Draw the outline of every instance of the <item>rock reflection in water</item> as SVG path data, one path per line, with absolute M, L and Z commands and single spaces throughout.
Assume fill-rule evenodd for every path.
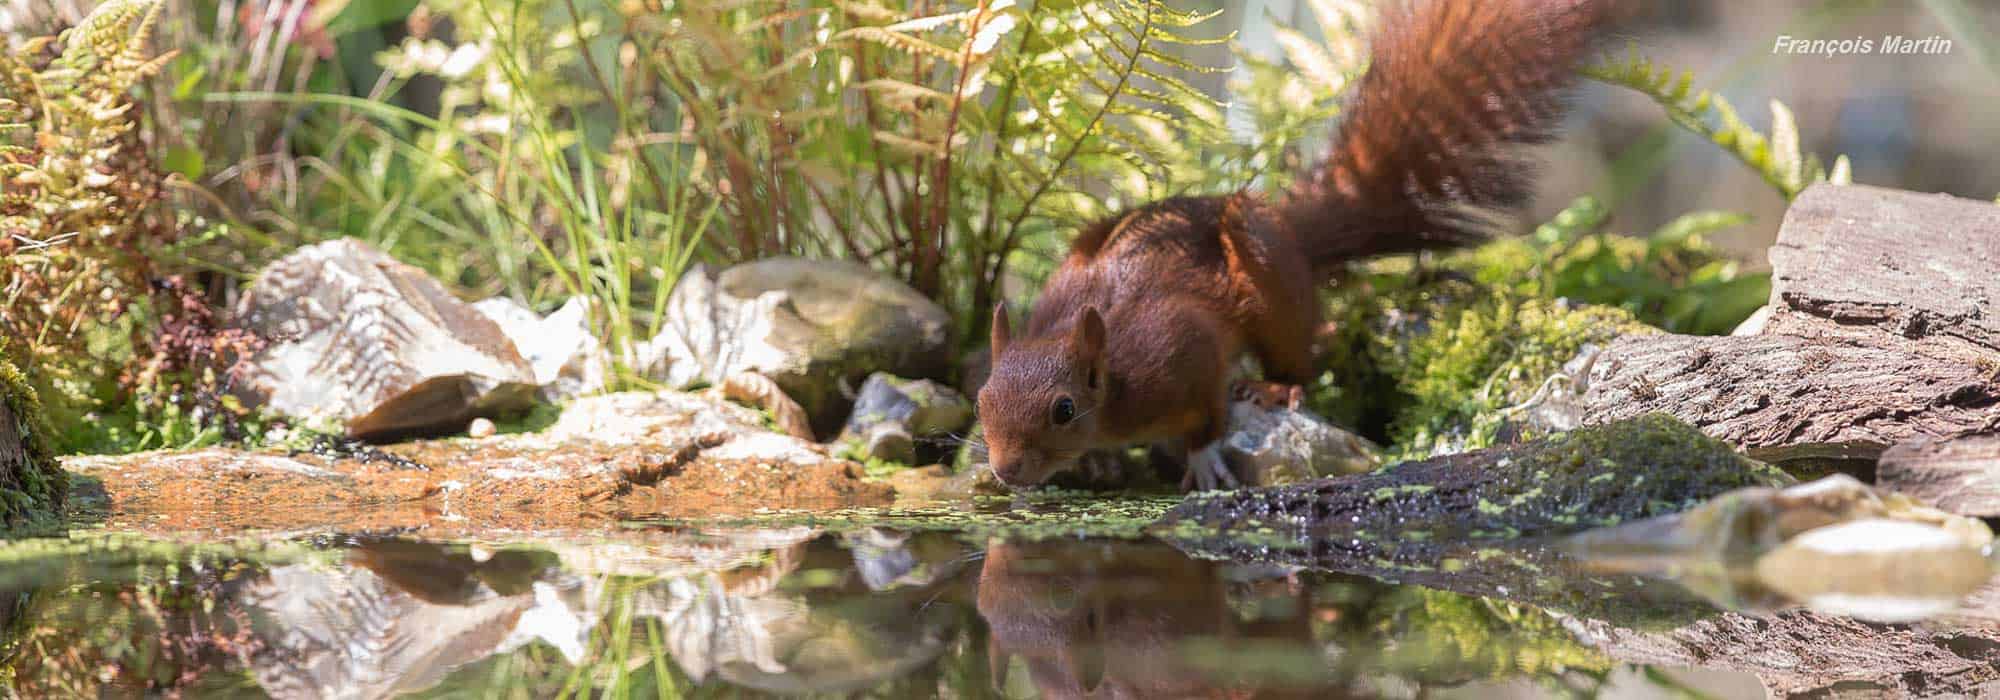
M 352 567 L 327 567 L 306 563 L 278 566 L 247 582 L 235 594 L 236 602 L 248 613 L 257 644 L 248 647 L 248 668 L 264 690 L 277 697 L 384 697 L 432 686 L 453 668 L 540 640 L 574 663 L 583 657 L 591 610 L 573 581 L 556 570 L 553 557 L 506 551 L 480 562 L 466 553 L 420 543 L 390 540 L 363 544 L 351 553 Z
M 1763 612 L 1801 605 L 1822 612 L 1885 623 L 1911 623 L 1948 613 L 1994 577 L 1990 557 L 1993 534 L 1983 522 L 1930 508 L 1903 495 L 1881 492 L 1843 474 L 1781 489 L 1757 488 L 1733 491 L 1687 512 L 1584 533 L 1567 539 L 1563 547 L 1592 570 L 1648 573 L 1668 577 L 1728 609 Z
M 713 682 L 778 693 L 846 692 L 868 688 L 937 659 L 956 624 L 948 609 L 923 610 L 917 597 L 890 595 L 820 604 L 821 586 L 792 586 L 790 578 L 818 557 L 815 530 L 744 532 L 735 542 L 695 536 L 652 549 L 650 558 L 628 548 L 594 560 L 626 572 L 647 569 L 676 576 L 641 579 L 554 567 L 554 558 L 503 550 L 482 561 L 437 545 L 398 541 L 363 545 L 349 558 L 357 567 L 328 570 L 282 567 L 248 589 L 245 603 L 271 623 L 259 629 L 268 651 L 250 661 L 264 689 L 280 697 L 385 697 L 434 685 L 452 669 L 538 641 L 558 651 L 567 665 L 628 664 L 644 658 L 588 658 L 617 655 L 606 641 L 616 636 L 658 634 L 659 651 L 691 685 Z

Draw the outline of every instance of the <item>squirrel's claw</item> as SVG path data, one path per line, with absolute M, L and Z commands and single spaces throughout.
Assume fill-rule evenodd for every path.
M 1201 491 L 1216 490 L 1225 486 L 1231 489 L 1239 487 L 1240 483 L 1220 454 L 1217 444 L 1213 444 L 1190 453 L 1181 486 L 1184 491 Z

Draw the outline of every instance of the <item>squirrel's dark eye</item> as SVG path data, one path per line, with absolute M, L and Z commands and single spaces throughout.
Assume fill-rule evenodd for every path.
M 1075 406 L 1073 400 L 1068 397 L 1060 397 L 1053 403 L 1051 417 L 1054 425 L 1063 425 L 1072 421 L 1075 417 Z

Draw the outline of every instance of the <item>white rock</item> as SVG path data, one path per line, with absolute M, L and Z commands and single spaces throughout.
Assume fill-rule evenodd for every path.
M 250 360 L 241 392 L 251 402 L 306 423 L 337 422 L 352 436 L 373 436 L 459 430 L 474 416 L 524 408 L 532 402 L 534 372 L 497 324 L 452 295 L 438 281 L 358 240 L 340 239 L 302 248 L 267 267 L 247 290 L 235 313 L 236 323 L 273 342 Z
M 483 417 L 474 419 L 469 425 L 467 429 L 467 436 L 474 438 L 481 438 L 490 437 L 497 433 L 497 425 L 491 420 Z
M 518 302 L 506 297 L 494 297 L 475 303 L 474 307 L 500 326 L 532 368 L 543 400 L 551 403 L 601 391 L 605 388 L 610 371 L 610 355 L 590 327 L 590 300 L 581 296 L 572 298 L 545 319 Z
M 850 389 L 874 371 L 914 378 L 937 378 L 949 368 L 950 316 L 940 307 L 900 282 L 856 264 L 842 261 L 773 258 L 740 265 L 716 274 L 699 265 L 685 272 L 669 298 L 661 332 L 638 349 L 636 366 L 649 376 L 677 388 L 719 383 L 738 372 L 757 372 L 777 382 L 821 426 L 836 425 L 843 416 L 843 383 Z

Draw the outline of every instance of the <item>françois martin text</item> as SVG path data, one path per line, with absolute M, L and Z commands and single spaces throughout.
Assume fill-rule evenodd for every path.
M 1777 36 L 1773 46 L 1773 54 L 1830 56 L 1853 55 L 1938 55 L 1950 53 L 1954 44 L 1950 39 L 1937 35 L 1919 38 L 1891 34 L 1877 38 L 1857 37 L 1845 39 L 1804 39 L 1786 35 Z

